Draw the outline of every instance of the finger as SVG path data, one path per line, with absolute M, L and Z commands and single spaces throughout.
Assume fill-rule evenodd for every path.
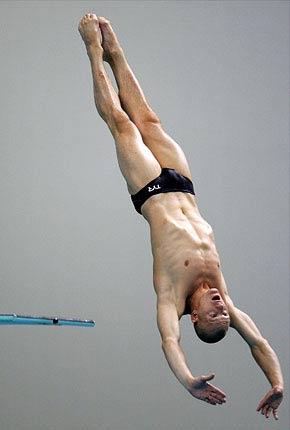
M 211 397 L 215 400 L 216 403 L 221 404 L 225 403 L 225 401 L 214 396 Z
M 220 394 L 220 393 L 213 391 L 211 391 L 210 394 L 215 398 L 220 401 L 220 402 L 225 403 L 226 399 L 225 396 Z
M 225 401 L 227 396 L 222 391 L 214 390 L 209 393 L 213 394 L 220 399 Z
M 205 376 L 202 376 L 202 380 L 204 381 L 208 381 L 213 379 L 215 376 L 213 373 Z
M 258 405 L 257 409 L 256 409 L 258 412 L 263 408 L 265 404 L 264 399 L 262 399 Z
M 213 397 L 217 403 L 221 404 L 226 403 L 226 400 L 220 398 L 215 396 L 213 396 Z
M 215 395 L 216 394 L 209 393 L 209 395 L 210 399 L 214 401 L 216 403 L 220 404 L 224 403 L 224 400 Z
M 216 401 L 212 396 L 209 396 L 209 403 L 213 405 L 216 405 L 217 402 Z
M 278 419 L 277 409 L 273 409 L 273 415 L 275 419 L 275 420 L 279 420 Z
M 272 410 L 271 406 L 268 406 L 266 409 L 265 414 L 266 418 L 269 418 L 270 415 Z
M 215 403 L 213 399 L 212 400 L 210 396 L 208 396 L 202 400 L 204 400 L 204 401 L 213 405 L 215 405 Z
M 224 398 L 226 397 L 226 394 L 222 391 L 214 386 L 209 384 L 209 386 L 211 390 L 211 392 L 213 392 L 218 395 Z

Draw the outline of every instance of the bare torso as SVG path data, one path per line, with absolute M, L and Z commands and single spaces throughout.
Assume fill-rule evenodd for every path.
M 157 295 L 166 294 L 175 302 L 179 318 L 188 312 L 186 301 L 196 290 L 202 284 L 207 284 L 211 288 L 217 288 L 223 297 L 225 290 L 222 279 L 219 256 L 215 244 L 212 228 L 202 217 L 198 209 L 195 197 L 191 193 L 171 192 L 152 196 L 142 205 L 142 214 L 150 225 L 151 245 L 153 257 L 153 283 Z

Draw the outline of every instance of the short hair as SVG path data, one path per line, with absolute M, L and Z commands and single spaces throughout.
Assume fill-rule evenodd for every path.
M 197 322 L 195 322 L 194 325 L 195 330 L 198 337 L 203 341 L 207 343 L 215 343 L 219 341 L 223 338 L 224 338 L 227 332 L 228 328 L 229 327 L 220 327 L 222 326 L 217 327 L 217 329 L 211 332 L 209 332 L 203 328 L 199 326 Z

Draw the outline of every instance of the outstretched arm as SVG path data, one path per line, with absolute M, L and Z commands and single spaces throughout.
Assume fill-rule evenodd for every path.
M 232 307 L 230 314 L 231 322 L 231 326 L 236 329 L 248 344 L 251 350 L 252 355 L 257 363 L 260 367 L 271 384 L 272 388 L 262 399 L 257 407 L 257 411 L 259 411 L 268 418 L 272 412 L 275 419 L 278 419 L 277 410 L 283 398 L 283 378 L 278 358 L 276 354 L 267 341 L 262 335 L 250 317 L 245 313 L 234 307 Z
M 180 344 L 180 332 L 178 316 L 175 304 L 171 300 L 158 298 L 157 307 L 157 321 L 162 340 L 162 348 L 168 363 L 175 376 L 190 393 L 190 394 L 199 399 L 214 405 L 218 403 L 221 404 L 225 402 L 225 395 L 222 391 L 206 382 L 214 378 L 214 374 L 203 376 L 194 377 L 191 373 L 187 365 L 185 356 Z

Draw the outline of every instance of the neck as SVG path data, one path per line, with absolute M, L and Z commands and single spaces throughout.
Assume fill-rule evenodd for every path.
M 191 312 L 198 307 L 201 296 L 209 290 L 210 288 L 209 284 L 208 284 L 205 282 L 203 282 L 196 290 L 189 299 L 190 299 L 189 304 L 190 302 L 190 306 Z

